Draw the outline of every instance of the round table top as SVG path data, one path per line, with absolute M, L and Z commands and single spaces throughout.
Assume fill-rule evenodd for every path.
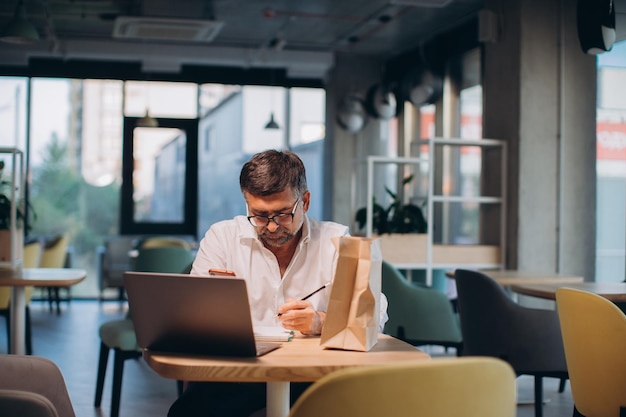
M 548 299 L 555 300 L 556 296 L 556 290 L 561 287 L 577 289 L 594 293 L 603 297 L 613 302 L 626 302 L 626 282 L 584 282 L 582 283 L 558 284 L 519 284 L 511 286 L 512 291 L 521 294 Z
M 10 269 L 0 269 L 0 286 L 69 286 L 80 282 L 86 278 L 86 270 L 75 268 L 24 268 Z
M 347 367 L 427 360 L 430 356 L 411 345 L 387 335 L 380 334 L 377 343 L 370 351 L 362 352 L 321 348 L 319 337 L 296 337 L 290 342 L 282 342 L 282 347 L 259 357 L 247 358 L 209 357 L 186 355 L 169 354 L 144 350 L 143 355 L 150 367 L 160 375 L 167 378 L 190 381 L 211 381 L 270 382 L 281 381 L 304 382 L 314 381 L 333 371 Z

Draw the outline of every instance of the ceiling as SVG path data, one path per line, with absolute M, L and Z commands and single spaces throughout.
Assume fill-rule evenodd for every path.
M 386 60 L 416 48 L 433 37 L 475 18 L 482 7 L 482 0 L 170 0 L 24 0 L 28 19 L 35 25 L 42 39 L 31 46 L 0 44 L 1 65 L 25 66 L 30 58 L 53 58 L 122 61 L 140 61 L 144 72 L 177 73 L 183 65 L 259 68 L 285 68 L 289 77 L 321 78 L 333 64 L 335 53 L 342 52 L 374 57 Z M 626 0 L 616 0 L 618 39 L 626 39 Z M 1 0 L 0 5 L 0 27 L 4 27 L 14 15 L 17 0 Z
M 412 49 L 439 33 L 475 17 L 482 4 L 481 0 L 260 0 L 25 0 L 28 18 L 37 28 L 43 40 L 26 48 L 22 45 L 0 45 L 3 64 L 25 65 L 29 57 L 51 57 L 116 60 L 141 60 L 145 71 L 175 72 L 184 64 L 262 67 L 285 67 L 293 76 L 318 77 L 332 65 L 335 53 L 342 52 L 387 58 Z M 13 17 L 17 0 L 2 0 L 0 4 L 0 28 Z M 153 34 L 164 39 L 152 39 Z

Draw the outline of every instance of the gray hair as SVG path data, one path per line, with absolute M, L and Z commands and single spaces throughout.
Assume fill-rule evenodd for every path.
M 290 188 L 296 192 L 297 197 L 301 197 L 308 190 L 307 185 L 305 168 L 303 162 L 295 153 L 288 151 L 267 150 L 256 154 L 243 166 L 240 175 L 240 187 L 242 192 L 257 196 L 266 196 L 278 193 Z

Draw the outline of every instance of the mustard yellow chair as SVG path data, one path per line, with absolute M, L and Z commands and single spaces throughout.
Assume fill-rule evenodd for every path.
M 142 239 L 137 245 L 137 249 L 146 249 L 160 247 L 180 247 L 189 250 L 193 249 L 191 242 L 185 240 L 181 238 L 169 236 L 153 236 Z
M 62 234 L 52 239 L 45 244 L 41 258 L 40 265 L 41 268 L 62 268 L 66 267 L 67 257 L 69 242 L 69 236 L 66 234 Z M 53 303 L 56 304 L 56 309 L 57 313 L 60 313 L 60 287 L 48 287 L 47 289 L 49 306 L 51 311 L 53 310 Z M 65 287 L 69 301 L 70 286 Z
M 516 413 L 516 396 L 515 373 L 507 363 L 497 358 L 479 357 L 456 357 L 408 362 L 404 364 L 382 365 L 351 368 L 334 372 L 322 378 L 309 387 L 291 408 L 289 417 L 344 417 L 348 416 L 371 417 L 389 416 L 400 417 L 426 416 L 431 417 L 514 417 Z
M 35 241 L 25 245 L 23 249 L 23 268 L 33 268 L 38 267 L 42 251 L 42 247 L 39 241 Z M 10 347 L 10 309 L 11 287 L 0 287 L 0 316 L 4 316 L 6 320 L 7 340 Z M 25 345 L 27 354 L 32 354 L 32 342 L 31 331 L 30 312 L 29 305 L 32 297 L 33 287 L 25 287 L 25 312 L 26 322 Z
M 584 291 L 567 288 L 559 288 L 556 293 L 557 306 L 575 410 L 573 415 L 582 415 L 588 417 L 606 417 L 623 415 L 626 409 L 626 315 L 614 304 L 601 296 Z

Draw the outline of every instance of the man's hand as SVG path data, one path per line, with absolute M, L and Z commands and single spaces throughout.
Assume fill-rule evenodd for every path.
M 278 318 L 284 328 L 300 331 L 303 335 L 320 335 L 325 319 L 325 313 L 321 312 L 315 311 L 312 305 L 309 301 L 297 300 L 291 300 L 278 308 Z

